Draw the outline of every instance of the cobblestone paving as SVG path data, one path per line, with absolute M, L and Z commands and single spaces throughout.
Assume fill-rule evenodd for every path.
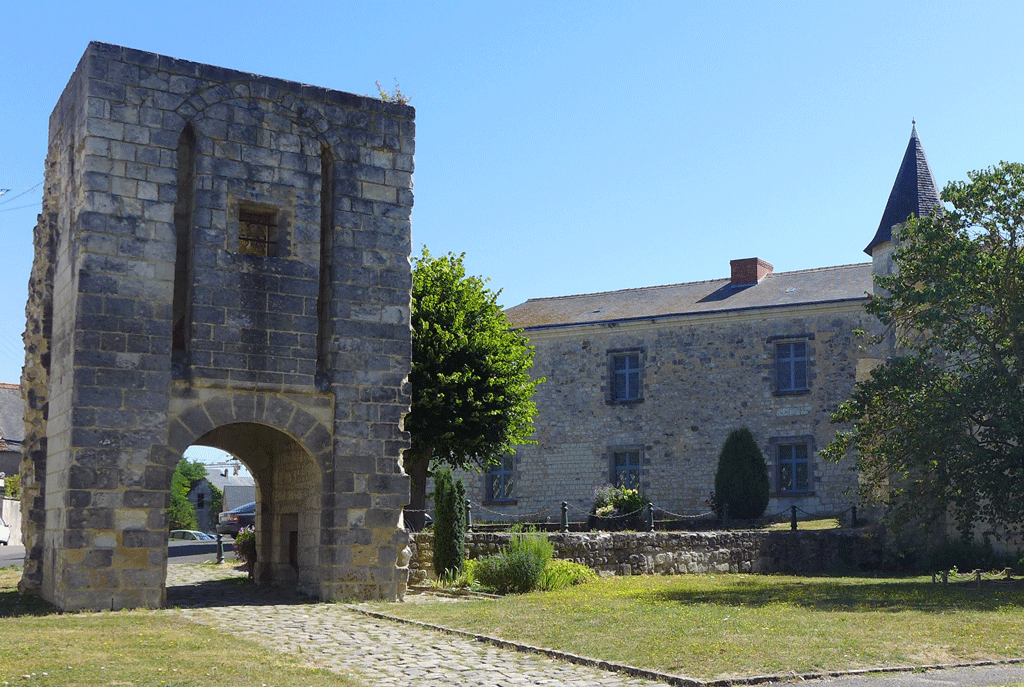
M 652 686 L 665 684 L 595 669 L 535 654 L 516 651 L 409 625 L 370 618 L 340 605 L 315 603 L 300 595 L 227 582 L 222 578 L 245 576 L 227 565 L 171 565 L 167 574 L 168 605 L 182 616 L 232 634 L 254 639 L 278 650 L 296 655 L 311 665 L 346 674 L 354 673 L 377 685 L 414 685 L 418 686 L 463 685 L 511 686 L 528 685 L 562 685 L 570 687 Z

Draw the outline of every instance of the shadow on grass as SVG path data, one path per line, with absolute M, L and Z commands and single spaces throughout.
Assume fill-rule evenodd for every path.
M 37 597 L 25 595 L 9 588 L 4 588 L 0 593 L 0 618 L 37 617 L 60 614 L 58 610 L 49 603 Z
M 972 582 L 961 582 L 944 586 L 919 579 L 878 582 L 865 581 L 841 582 L 827 578 L 808 578 L 798 581 L 780 581 L 769 576 L 728 580 L 716 589 L 675 588 L 662 591 L 646 591 L 635 596 L 661 603 L 708 604 L 755 607 L 779 604 L 786 604 L 817 611 L 886 612 L 918 611 L 939 613 L 957 610 L 974 611 L 991 611 L 1011 609 L 1024 609 L 1024 585 L 1019 581 L 988 580 L 978 587 Z
M 258 587 L 246 578 L 235 577 L 201 582 L 195 584 L 167 587 L 167 607 L 188 608 L 243 606 L 297 605 L 319 603 L 316 599 L 300 594 L 296 591 L 269 586 Z M 9 586 L 1 586 L 0 591 L 0 618 L 37 617 L 63 614 L 60 610 L 48 602 L 38 597 L 22 594 Z

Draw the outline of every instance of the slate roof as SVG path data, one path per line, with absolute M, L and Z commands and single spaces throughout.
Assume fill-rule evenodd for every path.
M 917 217 L 925 216 L 940 202 L 938 190 L 929 167 L 914 124 L 909 142 L 875 236 L 864 250 L 870 256 L 875 246 L 891 240 L 891 230 L 893 226 L 905 222 L 910 215 Z
M 732 285 L 729 278 L 599 293 L 532 299 L 504 311 L 507 318 L 515 327 L 529 330 L 569 326 L 776 307 L 864 300 L 873 287 L 870 262 L 850 265 L 768 274 L 758 283 L 750 285 Z
M 18 450 L 24 438 L 24 422 L 23 418 L 25 405 L 18 384 L 0 383 L 0 450 Z
M 226 464 L 207 465 L 207 480 L 212 484 L 223 490 L 225 486 L 254 486 L 254 480 L 251 474 L 245 471 L 237 475 L 234 475 L 233 466 Z M 222 474 L 227 469 L 228 475 Z

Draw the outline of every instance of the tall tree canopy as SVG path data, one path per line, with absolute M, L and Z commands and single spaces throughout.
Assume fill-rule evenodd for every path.
M 411 410 L 404 423 L 411 436 L 411 446 L 405 453 L 405 466 L 412 479 L 412 498 L 407 516 L 414 526 L 421 525 L 430 465 L 440 463 L 456 468 L 482 467 L 513 451 L 515 446 L 530 443 L 536 407 L 531 399 L 535 388 L 543 379 L 530 379 L 534 350 L 524 335 L 512 329 L 496 300 L 500 292 L 491 292 L 482 278 L 466 275 L 462 255 L 433 256 L 424 248 L 421 256 L 413 260 Z
M 832 421 L 852 423 L 852 430 L 841 432 L 824 453 L 833 460 L 854 452 L 866 496 L 885 502 L 896 522 L 929 521 L 951 510 L 964 534 L 976 523 L 1011 526 L 1024 520 L 1024 164 L 1002 163 L 994 168 L 968 173 L 969 181 L 949 183 L 940 196 L 953 207 L 920 219 L 910 219 L 899 234 L 894 257 L 897 273 L 876 280 L 888 295 L 873 299 L 867 306 L 895 336 L 897 356 L 875 369 L 869 379 L 857 384 L 853 397 L 836 411 Z

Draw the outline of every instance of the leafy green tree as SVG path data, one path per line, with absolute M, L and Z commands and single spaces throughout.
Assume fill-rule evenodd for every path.
M 427 480 L 432 465 L 443 464 L 455 468 L 483 467 L 514 450 L 515 446 L 530 443 L 536 409 L 531 396 L 542 379 L 531 379 L 529 373 L 535 352 L 525 336 L 511 328 L 496 300 L 500 292 L 491 292 L 480 277 L 467 276 L 463 263 L 464 255 L 433 256 L 424 248 L 420 257 L 413 260 L 411 410 L 405 419 L 405 429 L 411 433 L 411 445 L 404 455 L 405 468 L 412 480 L 412 495 L 407 518 L 416 529 L 422 526 Z
M 193 506 L 187 497 L 189 492 L 198 481 L 206 477 L 206 467 L 201 463 L 181 458 L 172 476 L 171 487 L 171 504 L 168 510 L 170 529 L 184 529 L 193 530 L 197 529 L 196 513 Z
M 465 555 L 465 532 L 466 528 L 465 509 L 466 492 L 462 480 L 454 478 L 450 469 L 444 468 L 434 473 L 434 520 L 433 565 L 435 573 L 438 577 L 454 577 L 462 571 Z
M 5 479 L 4 495 L 9 498 L 16 499 L 20 498 L 21 491 L 20 486 L 20 474 L 15 474 L 7 477 Z
M 727 438 L 720 453 L 715 479 L 715 506 L 720 509 L 727 504 L 729 517 L 740 519 L 752 519 L 760 517 L 764 512 L 768 504 L 770 495 L 770 483 L 766 461 L 750 430 L 745 428 L 732 431 Z
M 949 183 L 940 198 L 953 206 L 919 219 L 911 218 L 898 234 L 894 256 L 896 274 L 876 278 L 887 294 L 870 301 L 867 310 L 878 317 L 894 338 L 898 355 L 875 369 L 833 416 L 833 422 L 852 423 L 822 453 L 835 461 L 850 453 L 856 457 L 864 500 L 884 503 L 895 523 L 931 522 L 951 511 L 965 536 L 975 523 L 1011 525 L 1024 521 L 1024 164 L 1007 163 L 968 174 L 968 181 Z

